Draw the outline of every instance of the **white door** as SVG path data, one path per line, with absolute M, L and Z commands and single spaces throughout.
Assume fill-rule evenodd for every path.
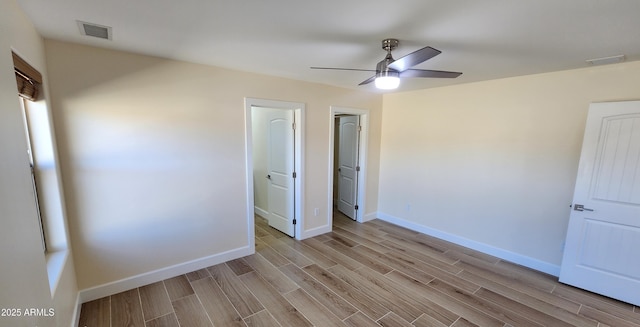
M 269 225 L 277 229 L 290 236 L 294 237 L 294 166 L 294 130 L 293 126 L 294 118 L 294 110 L 268 110 L 267 147 L 268 173 L 266 177 L 268 180 L 268 217 Z
M 350 218 L 355 220 L 357 212 L 357 191 L 358 165 L 359 123 L 359 116 L 341 116 L 339 119 L 338 144 L 338 210 Z
M 638 254 L 640 247 L 640 100 L 628 102 L 594 103 L 590 107 L 586 126 L 567 235 L 564 254 L 559 281 L 640 306 L 640 258 Z

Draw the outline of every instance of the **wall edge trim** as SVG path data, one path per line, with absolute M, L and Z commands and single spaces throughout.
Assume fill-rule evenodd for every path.
M 300 240 L 313 237 L 333 231 L 332 230 L 332 225 L 324 225 L 308 230 L 303 230 L 300 236 Z
M 378 212 L 370 212 L 372 213 L 368 213 L 364 215 L 363 216 L 362 223 L 369 221 L 376 219 L 377 219 Z
M 82 304 L 80 292 L 76 293 L 76 298 L 74 311 L 71 319 L 72 325 L 69 327 L 74 327 L 79 326 L 81 308 Z
M 228 261 L 243 257 L 254 253 L 256 249 L 247 246 L 215 254 L 182 263 L 162 268 L 111 282 L 81 290 L 79 293 L 79 302 L 83 303 L 122 292 L 131 289 L 139 287 L 191 272 Z
M 377 214 L 378 219 L 418 232 L 460 245 L 477 251 L 497 257 L 504 260 L 536 270 L 553 276 L 558 277 L 560 273 L 560 266 L 527 256 L 466 238 L 439 230 L 387 214 L 379 211 Z
M 254 210 L 255 214 L 263 218 L 268 219 L 269 212 L 268 211 L 257 206 L 254 206 Z

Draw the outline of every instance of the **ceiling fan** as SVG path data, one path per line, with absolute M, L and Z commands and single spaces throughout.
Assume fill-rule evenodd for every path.
M 368 71 L 375 72 L 375 75 L 363 81 L 358 85 L 363 85 L 368 84 L 374 81 L 377 88 L 384 89 L 394 89 L 399 86 L 400 78 L 408 77 L 431 78 L 455 78 L 461 75 L 461 72 L 456 72 L 432 70 L 414 69 L 411 68 L 441 53 L 441 51 L 428 46 L 415 51 L 396 60 L 394 60 L 390 52 L 397 48 L 399 41 L 391 38 L 382 40 L 382 49 L 388 52 L 386 57 L 378 63 L 375 70 L 345 68 L 309 67 L 313 69 L 359 71 Z

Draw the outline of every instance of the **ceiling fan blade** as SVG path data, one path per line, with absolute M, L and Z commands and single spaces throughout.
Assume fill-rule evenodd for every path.
M 367 69 L 359 69 L 345 68 L 341 68 L 323 67 L 310 67 L 310 69 L 325 70 L 334 70 L 353 71 L 360 71 L 375 72 L 375 70 Z
M 359 85 L 363 85 L 368 84 L 372 82 L 376 79 L 376 76 L 375 75 L 371 77 L 364 81 L 359 84 Z
M 427 47 L 417 50 L 394 61 L 388 65 L 388 69 L 389 68 L 402 72 L 433 57 L 441 53 L 441 51 L 428 46 Z
M 400 77 L 415 77 L 438 78 L 455 78 L 461 75 L 463 73 L 459 72 L 444 71 L 432 70 L 409 69 L 400 73 Z

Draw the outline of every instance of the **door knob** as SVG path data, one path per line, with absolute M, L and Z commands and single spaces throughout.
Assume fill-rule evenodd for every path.
M 574 206 L 574 210 L 577 211 L 594 211 L 594 210 L 589 208 L 585 208 L 584 205 L 579 204 L 575 204 Z
M 271 175 L 267 175 L 266 177 L 267 179 L 271 179 Z

